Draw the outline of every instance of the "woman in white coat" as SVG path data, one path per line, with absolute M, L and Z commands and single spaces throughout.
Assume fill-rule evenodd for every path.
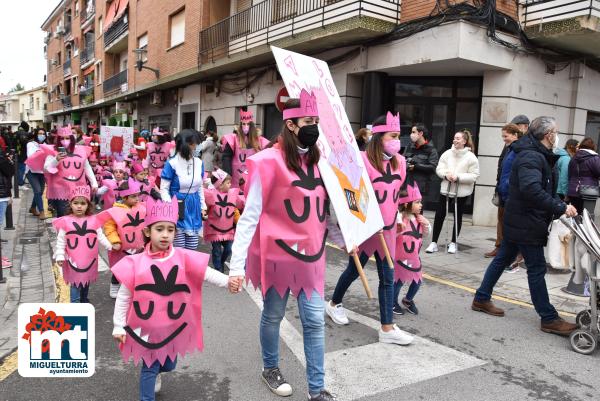
M 472 195 L 475 183 L 480 174 L 478 159 L 472 151 L 473 145 L 471 134 L 468 130 L 458 131 L 454 136 L 452 148 L 443 153 L 436 169 L 436 173 L 442 180 L 440 190 L 440 196 L 434 222 L 432 242 L 426 250 L 427 253 L 438 252 L 438 241 L 446 215 L 446 203 L 450 189 L 449 209 L 454 209 L 453 200 L 456 192 L 456 214 L 454 218 L 457 223 L 457 230 L 452 230 L 452 240 L 447 246 L 448 253 L 456 253 L 456 236 L 460 234 L 463 213 L 466 201 Z

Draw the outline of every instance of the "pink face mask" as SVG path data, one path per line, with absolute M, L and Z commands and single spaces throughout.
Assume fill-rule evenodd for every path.
M 384 151 L 387 155 L 392 156 L 396 154 L 400 151 L 401 147 L 401 145 L 400 140 L 396 139 L 392 139 L 390 140 L 384 141 L 383 146 Z
M 68 148 L 71 142 L 69 139 L 64 139 L 62 140 L 61 141 L 61 145 L 66 148 Z
M 250 128 L 249 126 L 245 125 L 243 126 L 242 127 L 242 132 L 246 135 L 248 135 Z

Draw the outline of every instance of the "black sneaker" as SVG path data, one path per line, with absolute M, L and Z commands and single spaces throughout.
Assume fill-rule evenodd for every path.
M 308 400 L 311 401 L 335 401 L 336 397 L 334 396 L 326 390 L 322 390 L 319 394 L 315 396 L 310 396 L 309 394 Z
M 410 301 L 406 299 L 404 299 L 402 300 L 402 304 L 408 311 L 408 312 L 414 315 L 418 315 L 418 310 L 414 302 L 415 301 Z
M 262 379 L 271 391 L 275 394 L 281 396 L 288 396 L 292 395 L 292 388 L 286 381 L 282 375 L 278 367 L 277 368 L 267 369 L 263 369 L 262 375 Z
M 404 315 L 404 311 L 402 307 L 398 304 L 395 304 L 393 307 L 393 314 L 398 315 Z

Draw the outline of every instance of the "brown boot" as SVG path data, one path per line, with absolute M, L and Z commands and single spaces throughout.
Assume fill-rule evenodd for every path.
M 29 211 L 33 216 L 39 216 L 40 214 L 35 207 L 31 207 Z
M 561 318 L 559 318 L 547 323 L 541 322 L 541 329 L 543 332 L 566 336 L 570 335 L 574 330 L 579 329 L 577 324 L 570 323 L 566 321 Z
M 499 248 L 496 247 L 491 251 L 484 254 L 484 257 L 487 258 L 493 258 L 497 255 Z
M 491 301 L 479 301 L 473 300 L 471 308 L 472 310 L 482 312 L 493 316 L 502 317 L 504 316 L 504 310 L 495 306 Z

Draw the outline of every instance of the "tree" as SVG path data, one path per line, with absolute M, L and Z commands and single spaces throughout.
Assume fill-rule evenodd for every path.
M 21 91 L 25 89 L 25 87 L 19 83 L 17 83 L 15 87 L 14 87 L 8 92 L 14 92 Z

